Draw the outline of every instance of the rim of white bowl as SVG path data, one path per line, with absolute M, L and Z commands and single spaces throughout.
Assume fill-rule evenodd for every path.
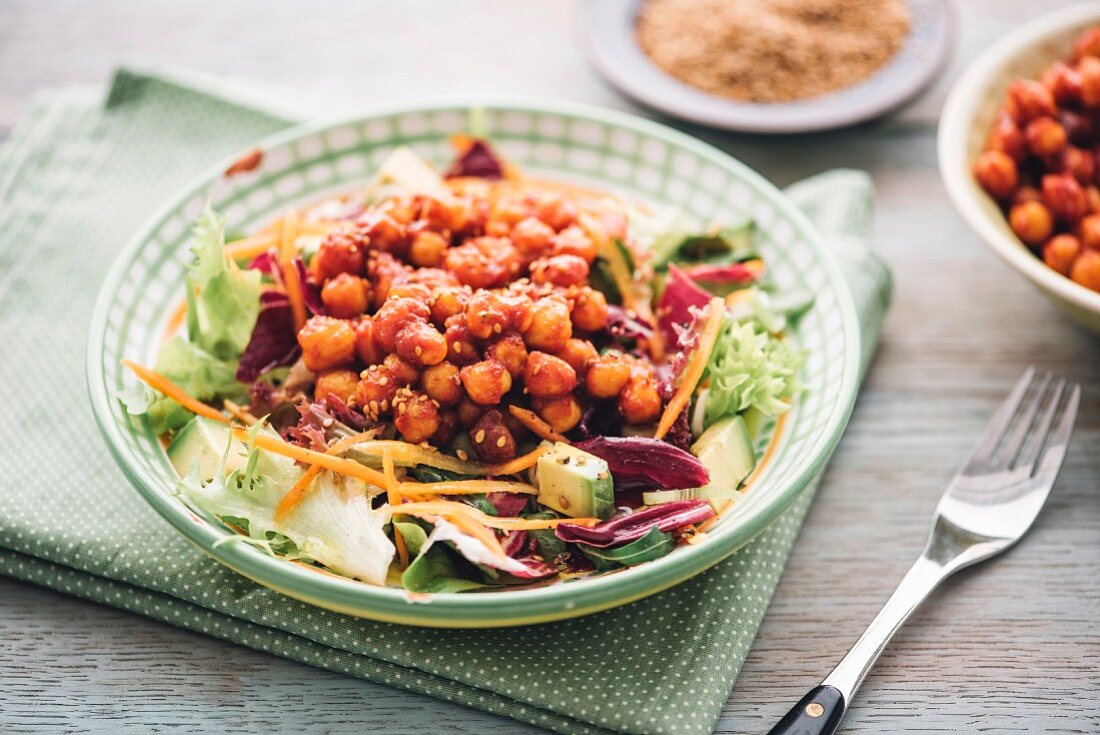
M 982 52 L 952 86 L 940 118 L 937 137 L 938 162 L 942 178 L 950 198 L 965 221 L 1002 260 L 1026 277 L 1053 294 L 1083 309 L 1100 314 L 1100 293 L 1087 288 L 1050 268 L 1031 253 L 1022 242 L 997 225 L 982 206 L 988 197 L 973 178 L 967 147 L 977 109 L 993 77 L 1010 61 L 1042 40 L 1089 21 L 1100 22 L 1100 2 L 1086 2 L 1037 18 L 1005 36 Z

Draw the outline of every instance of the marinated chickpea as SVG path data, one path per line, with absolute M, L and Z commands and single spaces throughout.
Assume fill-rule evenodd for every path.
M 1022 241 L 1029 245 L 1040 245 L 1050 237 L 1053 231 L 1053 219 L 1050 212 L 1042 203 L 1035 201 L 1030 201 L 1013 206 L 1008 217 L 1013 230 Z
M 576 222 L 578 214 L 577 206 L 572 202 L 559 195 L 550 194 L 541 198 L 535 205 L 533 215 L 557 231 L 561 231 Z
M 1100 214 L 1091 214 L 1081 219 L 1079 226 L 1079 236 L 1082 247 L 1089 249 L 1100 250 Z
M 1081 90 L 1080 76 L 1076 71 L 1061 61 L 1054 61 L 1043 73 L 1040 78 L 1040 82 L 1050 90 L 1057 105 L 1061 106 L 1077 104 L 1080 100 Z
M 1065 275 L 1069 275 L 1076 259 L 1081 252 L 1081 244 L 1079 239 L 1069 234 L 1060 234 L 1050 239 L 1043 248 L 1043 259 L 1047 266 Z
M 1074 46 L 1074 59 L 1078 60 L 1086 56 L 1100 56 L 1100 27 L 1093 26 L 1087 29 L 1080 34 L 1075 41 Z
M 1025 129 L 1025 137 L 1028 148 L 1034 155 L 1041 157 L 1052 157 L 1061 153 L 1067 142 L 1067 135 L 1063 126 L 1051 117 L 1040 117 L 1030 122 Z
M 423 321 L 412 321 L 399 331 L 396 341 L 396 351 L 399 356 L 409 362 L 423 366 L 435 365 L 442 362 L 447 356 L 448 348 L 445 338 L 435 327 Z
M 361 224 L 362 232 L 369 237 L 370 245 L 373 249 L 388 252 L 401 258 L 407 251 L 408 245 L 406 228 L 388 214 L 375 212 L 369 215 Z
M 1079 62 L 1078 71 L 1080 78 L 1081 88 L 1080 97 L 1085 107 L 1092 109 L 1100 107 L 1100 58 L 1093 56 L 1087 56 Z
M 1092 250 L 1083 250 L 1073 263 L 1069 275 L 1072 280 L 1094 291 L 1100 291 L 1100 251 Z
M 1015 109 L 1019 124 L 1025 124 L 1036 118 L 1044 116 L 1053 116 L 1056 111 L 1053 93 L 1038 81 L 1027 79 L 1015 79 L 1008 88 L 1009 99 Z
M 393 284 L 390 289 L 388 295 L 388 301 L 400 299 L 411 299 L 426 305 L 430 302 L 432 295 L 432 289 L 427 285 L 413 281 L 414 277 L 424 272 L 429 269 L 423 269 L 415 272 L 408 280 Z
M 998 199 L 1004 199 L 1010 196 L 1017 185 L 1019 181 L 1018 169 L 1014 160 L 1004 153 L 993 150 L 982 152 L 975 163 L 975 175 L 980 185 L 992 196 Z
M 502 234 L 506 234 L 521 221 L 531 215 L 531 207 L 521 200 L 513 198 L 505 198 L 496 202 L 489 214 L 487 226 L 491 224 L 502 224 L 505 228 Z
M 550 354 L 536 351 L 529 354 L 523 375 L 525 388 L 532 396 L 543 397 L 550 397 L 563 395 L 572 391 L 577 385 L 577 373 L 565 360 Z
M 1025 185 L 1018 188 L 1013 195 L 1012 200 L 1012 204 L 1017 205 L 1029 202 L 1041 202 L 1041 195 L 1039 190 L 1032 186 Z
M 1059 170 L 1074 177 L 1083 186 L 1093 183 L 1096 163 L 1092 153 L 1073 146 L 1068 146 L 1062 150 L 1059 165 Z
M 570 226 L 558 233 L 552 240 L 552 254 L 557 255 L 575 255 L 590 263 L 594 260 L 598 253 L 598 245 L 588 235 L 584 230 L 576 226 Z
M 421 203 L 420 218 L 425 221 L 430 228 L 437 231 L 448 231 L 460 229 L 464 222 L 460 221 L 461 213 L 456 211 L 452 202 L 447 202 L 432 196 L 417 197 Z
M 449 248 L 444 258 L 444 267 L 453 273 L 460 283 L 476 288 L 491 288 L 503 286 L 519 275 L 521 260 L 519 253 L 507 238 L 497 237 L 479 237 L 470 239 L 456 247 Z
M 443 286 L 436 289 L 433 293 L 431 304 L 431 319 L 433 323 L 443 326 L 449 317 L 463 312 L 470 297 L 470 292 L 467 287 L 457 286 Z
M 389 354 L 384 359 L 382 365 L 388 373 L 397 383 L 399 387 L 411 386 L 419 380 L 420 372 L 416 365 L 403 359 L 395 354 Z
M 479 361 L 481 356 L 467 325 L 464 315 L 460 314 L 447 320 L 446 329 L 444 335 L 448 348 L 448 360 L 457 365 L 466 365 Z
M 336 369 L 319 373 L 316 378 L 314 396 L 317 401 L 325 401 L 328 397 L 334 396 L 345 404 L 349 403 L 356 393 L 359 381 L 359 376 L 355 371 L 347 369 Z
M 532 307 L 532 322 L 524 334 L 524 338 L 529 348 L 554 353 L 563 349 L 572 335 L 572 324 L 568 306 L 564 299 L 556 296 L 547 296 L 536 301 Z
M 536 258 L 547 252 L 551 246 L 551 240 L 556 234 L 553 228 L 535 217 L 526 217 L 515 224 L 509 235 L 512 242 L 522 256 L 528 260 Z
M 447 406 L 457 405 L 462 399 L 464 394 L 459 376 L 459 368 L 448 362 L 442 362 L 424 370 L 421 376 L 421 386 L 425 394 L 442 405 Z
M 297 334 L 297 339 L 302 349 L 303 360 L 309 369 L 316 372 L 352 364 L 356 355 L 356 338 L 354 329 L 348 321 L 325 316 L 312 316 Z
M 536 398 L 532 400 L 532 408 L 541 418 L 547 422 L 554 431 L 564 434 L 577 426 L 582 417 L 582 410 L 578 401 L 571 395 L 565 395 L 551 398 Z
M 583 378 L 586 374 L 589 367 L 598 357 L 598 352 L 591 342 L 577 338 L 571 338 L 563 349 L 555 355 L 571 366 L 579 377 Z
M 631 378 L 631 370 L 629 364 L 620 357 L 609 354 L 598 357 L 591 363 L 585 376 L 585 386 L 588 393 L 594 397 L 603 398 L 617 397 Z
M 322 302 L 330 315 L 339 318 L 351 318 L 359 315 L 366 311 L 369 301 L 369 288 L 366 282 L 358 276 L 347 273 L 341 273 L 325 282 L 320 294 Z
M 628 381 L 619 396 L 618 406 L 625 422 L 632 425 L 649 423 L 657 419 L 660 414 L 662 405 L 657 386 L 656 380 L 651 376 L 643 374 L 635 374 Z
M 368 366 L 381 363 L 385 355 L 379 348 L 374 338 L 373 320 L 368 316 L 363 315 L 355 324 L 355 349 L 360 361 Z
M 586 286 L 577 290 L 573 299 L 573 308 L 571 312 L 571 319 L 574 326 L 581 331 L 594 332 L 603 330 L 607 324 L 608 306 L 605 295 L 601 292 Z
M 580 285 L 587 282 L 589 274 L 589 265 L 587 261 L 575 255 L 563 254 L 535 260 L 530 266 L 530 276 L 532 281 L 537 284 L 551 284 L 561 287 L 566 287 Z
M 485 358 L 493 359 L 502 364 L 513 378 L 519 377 L 522 373 L 528 357 L 528 352 L 522 337 L 514 332 L 506 332 L 495 339 L 485 348 Z
M 456 434 L 459 424 L 457 414 L 453 409 L 439 409 L 439 426 L 436 431 L 428 440 L 431 445 L 438 447 L 443 447 L 449 444 Z
M 381 365 L 374 365 L 362 372 L 356 391 L 356 403 L 369 418 L 376 420 L 391 410 L 393 402 L 401 386 L 388 369 Z
M 1092 213 L 1100 213 L 1100 189 L 1095 185 L 1090 185 L 1085 188 L 1086 202 L 1088 211 Z
M 400 391 L 394 401 L 394 425 L 401 434 L 405 441 L 416 444 L 426 441 L 432 437 L 438 429 L 440 424 L 439 407 L 429 398 L 421 393 L 405 389 Z
M 456 411 L 460 424 L 464 427 L 472 427 L 487 409 L 483 406 L 475 403 L 467 397 L 464 397 L 457 406 Z
M 430 310 L 424 302 L 406 297 L 387 299 L 374 316 L 374 337 L 377 345 L 386 353 L 393 353 L 397 347 L 397 337 L 400 331 L 413 322 L 426 322 L 430 314 Z
M 496 463 L 506 461 L 516 456 L 516 443 L 514 437 L 505 424 L 503 414 L 499 411 L 494 409 L 486 411 L 469 430 L 469 437 L 473 447 L 478 456 L 482 461 Z
M 1083 189 L 1076 179 L 1071 176 L 1060 174 L 1048 174 L 1042 178 L 1041 194 L 1043 203 L 1058 221 L 1071 225 L 1075 224 L 1087 211 L 1087 202 Z
M 379 308 L 388 299 L 391 286 L 409 280 L 409 269 L 387 252 L 375 252 L 368 258 L 366 269 L 368 279 L 372 284 L 374 308 Z
M 1026 152 L 1024 134 L 1010 116 L 1002 112 L 997 117 L 987 139 L 986 150 L 993 150 L 1002 152 L 1015 161 L 1022 161 Z
M 530 299 L 523 295 L 500 293 L 484 290 L 479 290 L 474 292 L 466 307 L 467 326 L 474 337 L 480 339 L 486 339 L 510 330 L 524 330 L 529 326 L 532 316 Z
M 414 265 L 422 267 L 434 267 L 441 264 L 449 244 L 443 236 L 430 230 L 423 230 L 415 235 L 409 248 L 409 259 Z
M 485 360 L 463 367 L 460 371 L 460 378 L 469 398 L 476 403 L 483 405 L 494 405 L 499 404 L 504 395 L 511 389 L 512 379 L 506 368 L 500 363 L 494 360 Z
M 363 272 L 365 260 L 365 250 L 359 238 L 349 233 L 337 232 L 328 235 L 321 244 L 311 263 L 314 276 L 318 281 L 324 281 L 343 273 L 358 275 Z

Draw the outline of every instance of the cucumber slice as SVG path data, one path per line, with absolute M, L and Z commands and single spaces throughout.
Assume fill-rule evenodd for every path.
M 709 485 L 705 487 L 673 490 L 647 491 L 643 493 L 642 497 L 644 505 L 655 505 L 686 500 L 722 500 L 735 498 L 741 493 L 734 487 L 718 487 Z

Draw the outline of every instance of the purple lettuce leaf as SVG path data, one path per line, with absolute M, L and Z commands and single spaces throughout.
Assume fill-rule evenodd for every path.
M 499 517 L 516 517 L 520 514 L 527 503 L 529 496 L 517 493 L 496 492 L 492 493 L 488 493 L 486 497 L 496 510 Z
M 697 457 L 665 441 L 646 437 L 618 437 L 602 436 L 575 443 L 577 448 L 606 460 L 613 477 L 616 490 L 626 490 L 642 488 L 680 489 L 706 486 L 709 481 L 709 473 Z
M 236 373 L 237 380 L 244 383 L 253 383 L 263 374 L 274 368 L 291 364 L 297 360 L 300 350 L 296 337 L 289 299 L 285 295 L 272 291 L 264 291 L 260 297 L 261 306 L 251 337 L 241 356 Z
M 255 256 L 247 266 L 248 269 L 258 270 L 266 275 L 273 276 L 278 272 L 278 252 L 274 249 L 270 249 Z
M 670 263 L 664 291 L 658 303 L 658 326 L 670 349 L 684 350 L 688 345 L 688 338 L 691 333 L 691 329 L 698 313 L 710 303 L 711 295 L 703 289 L 682 270 Z
M 336 395 L 328 395 L 324 401 L 332 416 L 337 420 L 357 432 L 363 432 L 374 424 L 359 410 L 349 406 Z
M 486 140 L 475 139 L 472 143 L 452 164 L 445 174 L 443 178 L 476 177 L 495 180 L 504 178 L 504 164 Z
M 652 337 L 654 329 L 653 325 L 643 320 L 632 312 L 625 309 L 621 306 L 609 303 L 606 324 L 607 331 L 614 337 L 621 338 L 641 339 L 646 340 Z
M 684 500 L 653 506 L 649 506 L 639 511 L 615 516 L 595 526 L 589 527 L 573 524 L 560 524 L 554 533 L 563 541 L 604 548 L 624 545 L 643 537 L 654 527 L 663 532 L 668 532 L 704 521 L 714 516 L 715 512 L 706 500 Z
M 320 296 L 320 287 L 309 279 L 308 271 L 302 258 L 297 256 L 294 261 L 294 265 L 298 271 L 302 292 L 303 300 L 307 309 L 315 315 L 327 315 L 327 311 L 324 306 Z

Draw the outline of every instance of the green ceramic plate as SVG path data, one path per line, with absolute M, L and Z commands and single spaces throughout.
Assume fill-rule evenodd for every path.
M 683 581 L 730 555 L 764 529 L 816 476 L 837 444 L 853 404 L 857 385 L 859 338 L 854 306 L 843 277 L 807 219 L 773 186 L 742 164 L 688 136 L 647 121 L 598 109 L 565 104 L 524 102 L 483 105 L 489 136 L 508 158 L 535 175 L 615 190 L 641 199 L 677 205 L 700 224 L 752 216 L 759 226 L 759 242 L 771 275 L 780 287 L 799 287 L 817 294 L 813 308 L 803 317 L 793 338 L 809 353 L 802 377 L 806 390 L 785 422 L 775 455 L 749 494 L 700 543 L 678 549 L 659 560 L 603 576 L 532 589 L 411 598 L 404 590 L 371 586 L 276 559 L 246 544 L 217 543 L 232 533 L 214 518 L 189 508 L 171 492 L 177 477 L 149 424 L 128 418 L 116 396 L 135 381 L 118 363 L 124 357 L 151 365 L 170 313 L 182 297 L 183 273 L 190 260 L 187 244 L 189 227 L 207 199 L 228 217 L 231 231 L 249 230 L 289 207 L 366 182 L 372 171 L 396 145 L 407 145 L 428 160 L 441 165 L 452 157 L 447 136 L 463 131 L 468 111 L 460 104 L 390 110 L 333 124 L 301 127 L 261 142 L 264 158 L 258 170 L 226 181 L 220 164 L 157 211 L 125 249 L 103 285 L 92 320 L 88 349 L 88 379 L 96 420 L 116 460 L 143 497 L 196 546 L 238 572 L 290 596 L 339 612 L 392 622 L 443 627 L 489 627 L 536 623 L 590 613 L 642 598 Z

